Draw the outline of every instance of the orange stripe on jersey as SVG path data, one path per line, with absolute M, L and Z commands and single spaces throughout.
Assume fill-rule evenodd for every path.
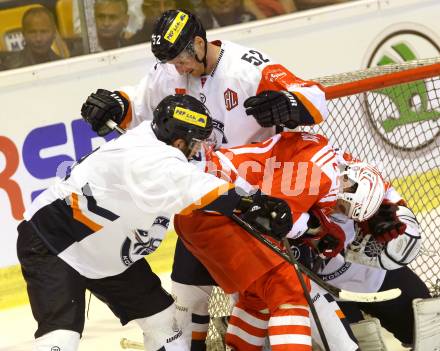
M 127 99 L 128 103 L 128 110 L 123 120 L 120 124 L 120 127 L 123 128 L 127 128 L 130 123 L 131 123 L 132 119 L 132 105 L 130 100 L 127 94 L 122 91 L 118 91 L 123 97 Z
M 230 183 L 226 183 L 212 190 L 201 198 L 195 202 L 191 204 L 182 210 L 179 214 L 182 215 L 189 215 L 194 211 L 205 207 L 209 204 L 215 200 L 220 196 L 227 192 L 231 189 L 234 188 L 234 185 Z
M 102 226 L 96 223 L 90 219 L 82 213 L 80 208 L 79 207 L 78 194 L 72 193 L 71 198 L 71 207 L 73 211 L 73 218 L 78 221 L 82 223 L 93 231 L 95 232 L 98 231 L 103 228 Z
M 336 310 L 336 315 L 341 319 L 347 318 L 346 317 L 342 311 L 340 310 Z
M 319 110 L 315 107 L 313 103 L 312 103 L 304 96 L 300 93 L 296 91 L 292 93 L 297 97 L 298 97 L 301 102 L 306 108 L 312 117 L 316 124 L 317 124 L 323 121 L 323 118 Z
M 205 340 L 207 336 L 207 332 L 202 332 L 192 331 L 192 340 Z

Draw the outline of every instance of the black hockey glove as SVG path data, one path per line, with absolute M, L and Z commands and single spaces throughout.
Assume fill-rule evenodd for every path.
M 118 92 L 112 92 L 102 89 L 98 89 L 96 93 L 92 93 L 87 99 L 85 103 L 82 105 L 81 112 L 82 117 L 89 123 L 94 131 L 100 136 L 106 135 L 113 130 L 106 125 L 107 120 L 112 120 L 118 124 L 123 120 L 127 113 L 129 104 L 129 101 Z
M 260 190 L 258 192 L 251 196 L 246 197 L 242 197 L 238 205 L 237 209 L 242 212 L 242 219 L 264 234 L 270 235 L 279 241 L 288 234 L 292 227 L 292 217 L 290 208 L 284 200 L 262 194 Z
M 259 124 L 263 127 L 281 126 L 293 129 L 301 124 L 299 103 L 295 95 L 287 91 L 264 91 L 255 96 L 247 98 L 244 102 L 244 106 L 246 110 L 246 115 L 253 115 Z
M 405 232 L 406 228 L 406 224 L 400 221 L 397 215 L 398 205 L 384 201 L 380 206 L 376 213 L 372 217 L 365 221 L 359 223 L 359 226 L 363 235 L 370 234 L 380 243 L 385 243 L 394 239 Z

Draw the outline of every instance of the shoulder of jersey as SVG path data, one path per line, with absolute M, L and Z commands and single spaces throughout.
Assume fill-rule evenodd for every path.
M 226 66 L 230 69 L 235 67 L 238 70 L 245 70 L 248 72 L 250 71 L 261 72 L 264 67 L 272 63 L 270 57 L 261 51 L 253 48 L 242 46 L 242 45 L 227 41 L 222 41 L 222 47 L 224 50 L 224 60 L 232 62 Z

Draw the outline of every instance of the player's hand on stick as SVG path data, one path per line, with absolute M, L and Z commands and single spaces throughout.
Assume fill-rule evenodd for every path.
M 299 103 L 295 95 L 287 91 L 264 91 L 256 95 L 245 100 L 244 105 L 247 115 L 253 115 L 259 124 L 263 127 L 281 126 L 293 129 L 294 128 L 301 124 L 300 117 Z
M 290 208 L 284 200 L 262 194 L 260 190 L 254 195 L 242 198 L 238 208 L 242 213 L 242 218 L 243 220 L 263 233 L 271 236 L 278 240 L 280 240 L 288 234 L 292 227 L 292 217 Z
M 385 200 L 380 206 L 377 212 L 372 217 L 365 221 L 358 223 L 362 234 L 366 235 L 371 234 L 378 243 L 385 243 L 391 241 L 404 233 L 406 229 L 406 224 L 399 219 L 397 215 L 398 205 L 392 203 Z
M 344 249 L 345 238 L 345 234 L 342 228 L 337 224 L 333 222 L 319 209 L 314 209 L 309 212 L 310 218 L 308 222 L 310 229 L 304 234 L 302 238 L 304 242 L 316 250 L 321 257 L 326 258 L 334 257 Z
M 118 124 L 123 120 L 127 113 L 129 104 L 128 100 L 117 91 L 113 92 L 99 88 L 95 93 L 90 94 L 85 103 L 82 105 L 81 112 L 82 117 L 90 124 L 92 128 L 98 135 L 103 136 L 111 132 L 113 130 L 106 125 L 107 121 L 112 120 Z

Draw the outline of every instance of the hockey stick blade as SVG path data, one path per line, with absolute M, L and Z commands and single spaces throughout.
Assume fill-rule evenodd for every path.
M 287 254 L 283 252 L 269 240 L 263 236 L 263 234 L 236 214 L 232 214 L 231 219 L 239 225 L 256 239 L 265 245 L 275 253 L 304 273 L 318 285 L 337 298 L 343 300 L 359 302 L 378 302 L 390 300 L 400 296 L 401 290 L 397 288 L 384 291 L 369 293 L 355 292 L 341 289 L 322 280 L 321 277 L 310 269 L 294 259 L 293 262 Z
M 344 290 L 340 288 L 339 296 L 337 296 L 341 299 L 349 301 L 364 302 L 368 303 L 373 302 L 379 302 L 391 300 L 396 298 L 401 295 L 401 291 L 398 287 L 393 289 L 383 291 L 370 293 L 362 293 Z
M 141 343 L 127 339 L 128 338 L 122 338 L 120 341 L 120 345 L 122 349 L 131 349 L 144 350 L 144 346 L 143 343 Z

